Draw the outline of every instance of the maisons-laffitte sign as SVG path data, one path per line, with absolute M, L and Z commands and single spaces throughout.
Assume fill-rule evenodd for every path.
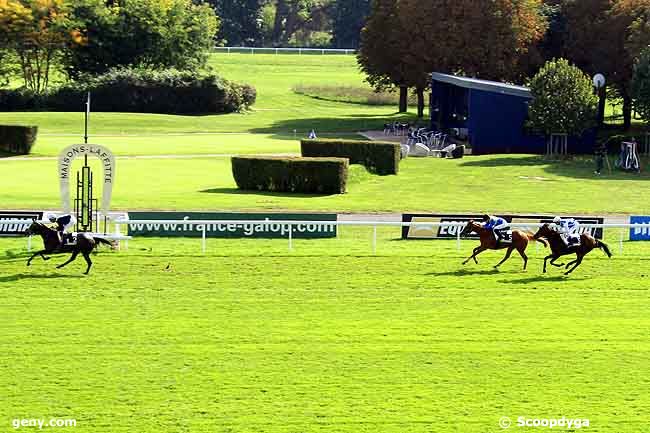
M 103 169 L 103 181 L 101 209 L 105 216 L 109 211 L 113 185 L 115 178 L 115 158 L 112 152 L 104 146 L 92 144 L 76 144 L 65 148 L 60 154 L 58 160 L 58 175 L 60 186 L 62 207 L 65 212 L 70 212 L 71 205 L 70 198 L 71 167 L 74 159 L 80 156 L 86 155 L 97 158 L 101 161 Z

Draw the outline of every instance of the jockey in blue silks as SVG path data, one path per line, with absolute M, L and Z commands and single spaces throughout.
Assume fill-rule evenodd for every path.
M 568 247 L 576 245 L 580 243 L 580 237 L 579 230 L 580 226 L 579 222 L 572 218 L 563 218 L 556 216 L 553 220 L 554 227 L 557 232 L 561 234 L 561 238 Z
M 487 214 L 485 214 L 483 218 L 483 227 L 486 229 L 492 230 L 494 236 L 497 241 L 498 242 L 504 238 L 503 234 L 501 232 L 502 230 L 506 230 L 510 227 L 508 221 L 501 217 L 497 217 Z

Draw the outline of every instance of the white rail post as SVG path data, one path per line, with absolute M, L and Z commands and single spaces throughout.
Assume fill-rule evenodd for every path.
M 206 251 L 206 224 L 203 224 L 202 231 L 202 252 L 205 253 Z
M 457 227 L 457 237 L 456 235 L 457 250 L 460 251 L 461 249 L 461 232 L 460 227 Z
M 289 228 L 288 245 L 289 251 L 290 253 L 293 249 L 292 240 L 292 229 L 293 225 L 291 224 L 289 224 Z
M 373 233 L 372 250 L 374 256 L 376 253 L 377 235 L 377 227 L 375 224 L 373 227 Z
M 623 228 L 620 229 L 619 247 L 619 253 L 623 254 L 623 246 L 624 234 L 625 232 Z

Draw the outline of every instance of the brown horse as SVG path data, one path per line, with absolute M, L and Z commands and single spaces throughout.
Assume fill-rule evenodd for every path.
M 494 236 L 492 230 L 484 228 L 480 223 L 470 220 L 461 233 L 461 237 L 474 232 L 478 234 L 480 238 L 480 245 L 473 250 L 473 254 L 463 262 L 463 266 L 472 259 L 478 264 L 476 256 L 482 252 L 488 250 L 498 250 L 508 248 L 505 257 L 494 267 L 497 268 L 511 257 L 512 252 L 516 249 L 524 261 L 524 270 L 526 269 L 528 258 L 525 251 L 530 241 L 534 239 L 534 234 L 531 232 L 520 230 L 512 230 L 512 241 L 497 241 Z M 545 239 L 535 239 L 546 246 L 548 245 Z
M 101 243 L 114 247 L 113 243 L 100 237 L 94 237 L 86 233 L 78 233 L 77 238 L 77 243 L 74 245 L 61 245 L 57 231 L 38 222 L 34 221 L 31 225 L 25 232 L 26 235 L 40 235 L 44 243 L 44 249 L 36 252 L 27 260 L 27 266 L 31 266 L 31 262 L 38 254 L 46 261 L 50 259 L 44 254 L 57 254 L 72 253 L 72 256 L 64 263 L 57 266 L 57 268 L 61 268 L 75 260 L 80 252 L 87 263 L 87 268 L 84 274 L 88 274 L 92 265 L 90 258 L 90 254 L 97 245 Z
M 576 254 L 576 259 L 566 264 L 566 269 L 573 265 L 573 267 L 564 274 L 568 275 L 580 265 L 584 257 L 595 248 L 599 248 L 603 250 L 606 255 L 611 258 L 612 255 L 607 245 L 603 242 L 586 233 L 581 234 L 580 239 L 580 244 L 577 246 L 568 247 L 561 237 L 560 233 L 550 227 L 549 224 L 544 224 L 533 237 L 537 239 L 547 238 L 553 253 L 544 258 L 544 263 L 543 272 L 546 273 L 547 269 L 547 261 L 551 258 L 550 264 L 557 267 L 565 266 L 564 264 L 555 264 L 556 260 L 563 256 L 571 254 Z

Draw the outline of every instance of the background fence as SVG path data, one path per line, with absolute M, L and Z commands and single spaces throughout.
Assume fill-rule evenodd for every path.
M 349 55 L 356 54 L 357 50 L 355 49 L 309 48 L 271 48 L 249 47 L 214 47 L 213 52 L 224 53 L 263 54 L 275 54 L 318 55 Z

